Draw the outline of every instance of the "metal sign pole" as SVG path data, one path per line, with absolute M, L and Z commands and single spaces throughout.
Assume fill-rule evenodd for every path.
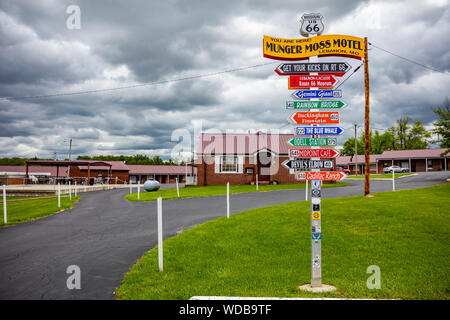
M 316 180 L 311 180 L 311 203 L 310 207 L 311 215 L 311 282 L 311 287 L 320 287 L 322 284 L 322 271 L 321 264 L 322 260 L 321 249 L 321 230 L 320 203 L 321 199 L 320 188 L 320 181 Z M 318 56 L 313 56 L 309 58 L 309 63 L 317 63 L 319 60 Z M 319 109 L 310 109 L 310 112 L 315 112 L 320 111 Z M 311 101 L 319 101 L 319 98 L 312 98 Z M 315 172 L 320 171 L 320 169 L 312 169 L 311 171 Z M 320 158 L 311 158 L 311 160 L 320 160 Z M 316 34 L 311 34 L 307 37 L 316 36 Z M 310 75 L 318 75 L 318 73 L 310 73 Z M 319 88 L 310 88 L 313 90 L 317 90 Z M 312 149 L 316 149 L 319 147 L 312 147 Z M 318 125 L 310 125 L 314 127 Z M 313 134 L 311 138 L 315 137 Z

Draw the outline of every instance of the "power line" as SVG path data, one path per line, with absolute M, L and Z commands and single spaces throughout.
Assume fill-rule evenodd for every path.
M 405 57 L 399 55 L 387 50 L 377 46 L 369 42 L 369 46 L 370 45 L 378 49 L 397 57 L 404 60 L 422 67 L 430 70 L 444 74 L 448 76 L 450 76 L 450 73 L 446 72 L 447 71 L 442 71 L 426 65 L 415 61 Z
M 271 62 L 248 66 L 231 69 L 212 73 L 192 76 L 174 79 L 165 80 L 147 83 L 118 87 L 102 89 L 90 90 L 74 92 L 62 93 L 43 95 L 28 96 L 10 97 L 1 97 L 0 100 L 15 100 L 30 99 L 49 98 L 56 97 L 77 95 L 95 93 L 113 91 L 122 90 L 141 87 L 169 83 L 182 81 L 215 76 L 222 74 L 236 72 L 250 69 L 268 65 L 272 64 L 279 63 L 278 61 L 274 62 Z

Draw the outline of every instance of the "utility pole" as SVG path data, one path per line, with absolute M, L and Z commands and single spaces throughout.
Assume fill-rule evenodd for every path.
M 358 155 L 357 150 L 357 124 L 354 124 L 355 140 L 354 159 L 355 159 L 355 174 L 356 174 L 358 170 L 357 157 L 357 153 Z
M 370 136 L 369 113 L 370 109 L 369 100 L 369 81 L 368 58 L 368 40 L 366 36 L 364 39 L 364 70 L 365 92 L 365 174 L 364 195 L 367 197 L 370 193 L 370 181 L 369 177 L 370 169 L 370 159 L 369 155 L 370 149 Z
M 70 162 L 71 159 L 71 154 L 72 144 L 72 140 L 70 137 L 69 144 L 69 153 L 68 158 Z
M 69 149 L 68 160 L 71 161 L 71 155 L 72 143 L 72 139 L 70 138 L 66 139 L 64 139 L 64 143 L 65 142 L 69 141 Z M 67 177 L 71 178 L 70 177 L 70 166 L 68 166 L 67 171 Z

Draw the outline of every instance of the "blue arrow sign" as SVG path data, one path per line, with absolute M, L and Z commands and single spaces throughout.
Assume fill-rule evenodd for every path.
M 340 127 L 296 127 L 296 135 L 302 136 L 305 135 L 339 135 L 343 133 L 344 129 Z
M 300 99 L 321 98 L 342 98 L 342 90 L 299 90 L 292 93 L 292 97 L 293 96 Z

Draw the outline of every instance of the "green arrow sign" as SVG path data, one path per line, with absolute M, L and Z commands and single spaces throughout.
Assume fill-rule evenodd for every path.
M 286 109 L 338 109 L 343 108 L 347 105 L 344 102 L 336 100 L 328 101 L 286 101 Z
M 288 145 L 296 147 L 307 146 L 337 146 L 337 138 L 292 138 L 287 141 Z

